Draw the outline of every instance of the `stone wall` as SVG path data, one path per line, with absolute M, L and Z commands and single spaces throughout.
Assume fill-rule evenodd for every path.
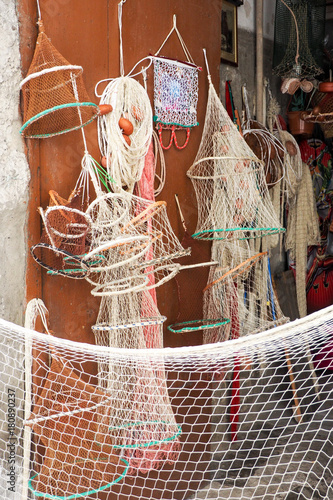
M 19 109 L 19 86 L 21 78 L 19 44 L 19 34 L 16 10 L 16 2 L 12 0 L 0 0 L 0 44 L 1 48 L 0 65 L 0 99 L 1 117 L 0 128 L 1 132 L 0 151 L 0 232 L 1 236 L 0 245 L 0 317 L 22 325 L 25 296 L 25 279 L 26 249 L 25 242 L 29 175 L 29 168 L 24 152 L 24 145 L 19 132 L 21 124 Z

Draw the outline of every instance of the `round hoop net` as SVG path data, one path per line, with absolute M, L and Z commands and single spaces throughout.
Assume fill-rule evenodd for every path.
M 144 165 L 144 160 L 149 148 L 152 136 L 152 110 L 148 95 L 144 87 L 131 77 L 119 77 L 111 82 L 105 89 L 100 100 L 100 104 L 109 104 L 114 108 L 112 112 L 98 118 L 98 134 L 100 151 L 106 159 L 108 173 L 116 183 L 111 185 L 112 191 L 121 191 L 122 186 L 132 193 L 135 183 L 140 179 Z
M 49 274 L 55 274 L 77 279 L 85 277 L 87 269 L 87 265 L 84 261 L 84 256 L 90 245 L 90 241 L 92 221 L 88 215 L 77 208 L 81 203 L 81 196 L 73 192 L 68 201 L 64 199 L 51 189 L 49 205 L 45 212 L 41 207 L 39 210 L 43 224 L 43 229 L 40 242 L 35 245 L 31 248 L 31 253 L 36 262 L 47 270 Z
M 128 268 L 121 268 L 121 275 L 128 269 L 129 275 L 148 279 L 147 287 L 154 288 L 175 276 L 179 269 L 179 264 L 175 264 L 175 260 L 190 253 L 190 249 L 184 249 L 171 228 L 166 209 L 166 203 L 162 201 L 154 202 L 123 192 L 121 193 L 111 193 L 96 199 L 87 210 L 93 221 L 93 248 L 112 238 L 124 238 L 132 236 L 143 239 L 150 239 L 147 243 L 132 245 L 132 249 L 120 250 L 123 254 L 123 262 L 127 258 Z M 103 288 L 103 279 L 105 285 L 112 285 L 113 279 L 120 280 L 121 276 L 110 273 L 101 275 L 99 283 Z M 144 257 L 139 261 L 134 259 L 136 253 Z M 105 266 L 109 260 L 104 259 Z
M 160 468 L 165 460 L 172 462 L 177 459 L 179 447 L 178 437 L 182 430 L 176 423 L 167 391 L 165 371 L 163 363 L 152 363 L 144 368 L 139 368 L 134 364 L 121 366 L 109 359 L 107 363 L 100 363 L 98 373 L 99 385 L 116 398 L 111 402 L 114 409 L 112 415 L 108 415 L 111 435 L 117 449 L 122 449 L 124 458 L 130 463 L 129 475 L 139 471 L 144 472 Z M 93 328 L 97 345 L 135 349 L 163 348 L 163 324 L 166 318 L 160 315 L 155 302 L 150 292 L 146 291 L 105 298 L 102 299 L 97 321 Z
M 204 342 L 209 343 L 223 341 L 269 329 L 289 321 L 289 319 L 284 317 L 275 295 L 268 266 L 268 258 L 267 253 L 261 253 L 253 256 L 229 271 L 225 272 L 212 269 L 210 277 L 210 281 L 204 291 L 204 313 L 206 317 L 211 318 L 215 316 L 229 318 L 230 323 L 218 329 L 204 333 Z
M 198 209 L 198 217 L 197 226 L 193 237 L 207 240 L 222 239 L 249 239 L 277 233 L 284 231 L 279 222 L 269 197 L 263 166 L 239 133 L 222 104 L 211 82 L 210 84 L 205 123 L 202 137 L 198 152 L 194 162 L 187 173 L 192 182 L 196 194 Z
M 83 71 L 82 67 L 71 65 L 54 47 L 45 33 L 43 23 L 39 21 L 39 32 L 33 58 L 27 76 L 21 83 L 23 110 L 23 125 L 20 132 L 26 138 L 45 138 L 76 130 L 86 125 L 96 118 L 99 110 L 98 106 L 90 101 L 85 88 L 82 75 Z

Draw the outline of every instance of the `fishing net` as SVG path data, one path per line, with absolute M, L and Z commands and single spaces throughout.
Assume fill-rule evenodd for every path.
M 115 397 L 112 404 L 115 410 L 110 418 L 111 435 L 118 449 L 122 449 L 123 455 L 130 464 L 129 474 L 134 474 L 139 470 L 143 472 L 160 468 L 165 460 L 172 462 L 177 459 L 179 447 L 178 437 L 182 430 L 176 423 L 167 391 L 164 364 L 151 362 L 150 366 L 141 369 L 134 365 L 130 366 L 126 365 L 121 366 L 110 361 L 99 365 L 99 385 Z M 160 315 L 155 301 L 150 292 L 145 290 L 141 292 L 106 298 L 102 298 L 97 321 L 93 328 L 97 345 L 135 349 L 163 348 L 163 324 L 166 318 Z
M 187 173 L 192 182 L 196 194 L 198 209 L 198 220 L 194 238 L 213 240 L 218 239 L 229 239 L 256 238 L 277 233 L 284 232 L 278 221 L 269 196 L 262 163 L 254 154 L 228 116 L 210 80 L 206 115 L 204 128 L 200 145 L 194 162 Z
M 285 152 L 282 144 L 279 139 L 272 134 L 269 130 L 255 121 L 251 120 L 242 125 L 242 130 L 244 139 L 256 156 L 263 162 L 266 181 L 268 188 L 272 187 L 282 180 L 285 174 L 284 167 L 284 156 Z
M 208 318 L 203 319 L 203 287 L 207 283 L 209 268 L 218 264 L 218 262 L 213 260 L 207 261 L 209 249 L 199 240 L 193 239 L 188 231 L 177 194 L 175 194 L 175 198 L 181 220 L 184 230 L 184 234 L 181 243 L 184 248 L 191 248 L 191 254 L 181 258 L 178 261 L 181 266 L 180 271 L 175 278 L 175 282 L 177 287 L 178 303 L 178 312 L 175 321 L 166 328 L 173 333 L 182 335 L 193 332 L 198 334 L 198 342 L 202 341 L 200 335 L 204 329 L 213 328 L 216 324 L 223 325 L 226 320 L 222 317 L 218 322 L 215 317 L 211 322 Z M 186 300 L 190 296 L 192 300 Z
M 101 250 L 97 249 L 102 245 L 107 246 L 105 242 L 112 238 L 123 238 L 130 237 L 144 240 L 141 245 L 132 245 L 132 249 L 120 249 L 124 257 L 121 261 L 125 262 L 127 255 L 128 271 L 143 283 L 142 279 L 149 281 L 149 288 L 154 288 L 166 282 L 176 275 L 180 267 L 174 260 L 190 253 L 190 249 L 184 249 L 171 228 L 166 209 L 166 202 L 162 201 L 154 202 L 123 192 L 121 193 L 110 193 L 96 199 L 87 210 L 93 221 L 93 240 L 95 247 L 91 251 L 94 257 Z M 139 262 L 134 262 L 135 251 L 144 258 Z M 103 288 L 103 280 L 107 277 L 104 273 L 98 280 L 99 286 Z M 107 276 L 112 279 L 107 283 L 111 292 L 113 276 Z M 124 269 L 119 269 L 119 266 L 113 265 L 114 268 L 118 267 L 119 272 L 123 273 Z M 107 264 L 107 259 L 103 260 Z
M 107 423 L 103 424 L 98 416 L 100 407 L 108 404 L 110 397 L 96 388 L 80 379 L 65 359 L 53 354 L 51 364 L 41 393 L 35 403 L 31 414 L 25 425 L 31 426 L 34 433 L 46 450 L 41 469 L 29 480 L 29 489 L 38 496 L 46 496 L 50 498 L 74 498 L 104 490 L 123 478 L 128 468 L 127 461 L 119 457 L 119 453 L 114 449 L 112 440 L 109 435 Z M 40 385 L 44 380 L 39 380 Z
M 23 115 L 23 125 L 20 131 L 23 136 L 29 138 L 45 138 L 79 129 L 89 123 L 96 118 L 99 112 L 98 106 L 90 101 L 85 88 L 82 75 L 83 71 L 82 67 L 70 64 L 54 47 L 45 33 L 43 23 L 39 20 L 39 32 L 33 58 L 27 75 L 20 85 L 22 93 Z
M 82 198 L 76 190 L 72 192 L 68 200 L 64 199 L 55 190 L 50 190 L 49 205 L 45 211 L 39 206 L 39 211 L 43 224 L 43 228 L 40 242 L 31 247 L 31 253 L 36 262 L 47 270 L 48 274 L 55 275 L 60 275 L 72 278 L 79 279 L 84 277 L 88 268 L 84 260 L 84 256 L 90 246 L 90 241 L 92 222 L 88 214 L 77 208 L 81 206 L 82 202 Z
M 159 135 L 160 143 L 163 149 L 169 149 L 173 143 L 177 149 L 184 149 L 188 143 L 191 128 L 198 125 L 197 118 L 198 84 L 198 72 L 200 68 L 194 64 L 194 62 L 176 25 L 176 17 L 174 14 L 173 19 L 173 27 L 160 47 L 153 58 L 154 70 L 154 120 Z M 161 50 L 173 32 L 176 33 L 185 55 L 187 61 L 179 61 L 174 59 L 170 59 L 160 55 Z M 170 139 L 168 145 L 163 145 L 162 130 L 170 130 Z M 186 130 L 186 136 L 181 145 L 178 142 L 176 132 L 181 130 Z
M 110 396 L 82 379 L 73 366 L 70 357 L 51 346 L 42 349 L 33 341 L 29 340 L 25 348 L 27 359 L 27 369 L 32 372 L 26 374 L 26 389 L 29 395 L 25 408 L 25 466 L 28 466 L 31 445 L 27 438 L 33 439 L 34 445 L 32 449 L 35 459 L 35 466 L 28 483 L 28 488 L 36 496 L 54 499 L 67 499 L 81 497 L 104 490 L 122 479 L 130 466 L 113 447 L 113 443 L 108 432 L 108 422 L 101 417 L 106 411 L 100 412 L 100 407 L 110 405 Z M 39 299 L 33 299 L 27 306 L 26 325 L 34 326 L 39 316 L 47 335 L 52 336 L 48 326 L 48 312 L 43 302 Z M 33 404 L 30 412 L 31 400 Z
M 273 64 L 273 73 L 287 79 L 294 78 L 302 78 L 313 77 L 323 72 L 322 67 L 323 59 L 322 42 L 325 35 L 325 12 L 326 4 L 325 0 L 276 0 L 275 21 Z
M 148 95 L 144 87 L 131 77 L 122 76 L 111 81 L 104 90 L 99 103 L 112 105 L 113 111 L 98 118 L 98 137 L 101 154 L 106 160 L 106 167 L 109 174 L 115 182 L 111 187 L 113 191 L 119 191 L 122 187 L 132 193 L 135 183 L 140 179 L 144 165 L 144 159 L 149 147 L 152 137 L 152 110 Z
M 302 319 L 256 334 L 215 344 L 159 349 L 121 349 L 83 344 L 36 332 L 0 319 L 1 358 L 0 363 L 0 393 L 6 409 L 1 420 L 0 447 L 4 455 L 0 462 L 7 480 L 0 484 L 1 498 L 12 500 L 29 497 L 21 495 L 21 457 L 23 453 L 22 429 L 36 428 L 36 443 L 45 434 L 49 443 L 58 437 L 58 447 L 53 443 L 49 451 L 51 470 L 45 468 L 45 456 L 48 450 L 33 447 L 25 470 L 32 486 L 59 496 L 69 496 L 90 491 L 92 483 L 96 490 L 113 482 L 103 493 L 118 499 L 130 495 L 151 500 L 162 500 L 174 497 L 206 500 L 216 498 L 260 500 L 291 496 L 309 498 L 319 495 L 326 500 L 332 498 L 332 468 L 331 459 L 332 431 L 332 370 L 333 366 L 332 343 L 333 307 L 329 308 Z M 101 409 L 110 406 L 110 415 L 126 402 L 121 394 L 115 407 L 105 400 L 112 394 L 98 387 L 95 366 L 109 363 L 119 370 L 127 368 L 143 373 L 153 366 L 164 365 L 168 393 L 177 424 L 183 429 L 178 438 L 180 451 L 172 464 L 164 461 L 161 468 L 130 476 L 126 473 L 115 485 L 115 480 L 125 472 L 126 465 L 122 460 L 122 450 L 111 445 L 112 435 L 104 426 Z M 236 359 L 249 359 L 246 367 L 241 363 L 239 375 L 239 402 L 237 441 L 230 441 L 230 392 Z M 32 370 L 31 391 L 24 384 L 27 367 L 32 360 L 43 369 L 44 377 Z M 34 345 L 34 351 L 47 354 L 55 352 L 59 359 L 43 364 L 25 345 Z M 27 425 L 23 425 L 22 411 L 26 398 L 33 392 L 33 415 L 25 417 Z M 317 374 L 318 394 L 314 386 L 314 374 L 307 357 L 308 348 Z M 210 380 L 222 365 L 224 369 L 223 380 Z M 8 460 L 16 456 L 16 472 L 10 472 Z M 57 460 L 60 456 L 65 458 L 62 473 Z M 297 409 L 301 414 L 301 422 L 294 419 Z M 52 484 L 44 473 L 57 478 Z M 160 387 L 160 378 L 155 378 L 155 384 Z M 60 477 L 69 478 L 66 486 Z M 292 367 L 293 383 L 288 375 Z M 94 476 L 90 471 L 90 466 L 95 466 Z M 90 493 L 91 497 L 103 496 Z M 42 492 L 39 498 L 47 498 Z M 30 491 L 29 496 L 38 497 Z
M 275 327 L 288 321 L 283 315 L 273 289 L 267 253 L 263 252 L 253 256 L 227 272 L 223 269 L 211 270 L 210 281 L 204 290 L 204 315 L 210 319 L 216 315 L 231 319 L 229 323 L 217 329 L 205 332 L 204 337 L 204 343 L 210 343 L 233 339 Z

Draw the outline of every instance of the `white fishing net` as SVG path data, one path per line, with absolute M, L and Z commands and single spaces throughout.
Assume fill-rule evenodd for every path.
M 90 267 L 90 272 L 86 279 L 102 288 L 105 286 L 110 290 L 113 280 L 126 279 L 127 272 L 148 288 L 153 288 L 160 285 L 175 276 L 179 270 L 180 266 L 175 260 L 190 253 L 190 249 L 184 249 L 172 229 L 168 217 L 166 209 L 166 202 L 162 201 L 155 202 L 132 195 L 123 191 L 122 193 L 110 193 L 96 199 L 88 208 L 87 212 L 93 220 L 92 229 L 92 245 L 90 253 L 85 258 Z M 129 238 L 126 248 L 117 244 L 127 238 Z M 103 256 L 101 261 L 95 257 L 102 252 Z M 119 255 L 114 250 L 115 246 L 119 249 Z M 128 264 L 128 267 L 119 267 L 124 264 Z M 130 242 L 137 241 L 136 245 Z M 111 240 L 115 242 L 108 245 Z
M 109 174 L 115 182 L 111 187 L 113 191 L 118 191 L 125 187 L 129 192 L 133 191 L 135 183 L 140 179 L 144 165 L 144 159 L 149 147 L 152 137 L 153 128 L 152 121 L 152 110 L 148 94 L 142 85 L 132 78 L 127 76 L 122 76 L 111 81 L 104 90 L 99 103 L 112 105 L 113 111 L 98 118 L 98 137 L 101 154 L 106 158 L 106 167 Z
M 332 349 L 333 308 L 331 307 L 300 320 L 260 333 L 216 344 L 168 349 L 130 349 L 82 344 L 26 329 L 0 319 L 1 356 L 0 361 L 1 424 L 0 428 L 1 466 L 7 481 L 0 483 L 1 498 L 12 500 L 33 498 L 70 499 L 98 496 L 101 491 L 118 499 L 128 495 L 152 500 L 172 498 L 223 499 L 237 500 L 243 498 L 254 500 L 295 497 L 309 500 L 319 496 L 325 500 L 332 499 Z M 122 385 L 113 380 L 112 391 L 99 385 L 98 366 L 112 367 L 115 373 L 122 373 Z M 165 413 L 165 400 L 160 397 L 147 398 L 148 391 L 153 395 L 166 389 L 176 424 L 170 424 L 170 412 Z M 124 408 L 121 432 L 104 421 L 118 414 L 120 406 Z M 166 423 L 158 425 L 160 433 L 155 442 L 149 441 L 149 431 L 153 437 L 157 426 L 155 419 Z M 138 451 L 151 451 L 144 469 Z M 166 447 L 177 441 L 180 450 L 167 454 Z M 138 408 L 141 404 L 147 413 L 139 423 Z M 230 393 L 235 390 L 235 372 L 238 380 L 238 392 L 230 400 Z M 130 476 L 129 459 L 123 455 L 132 451 L 132 472 Z M 22 474 L 21 461 L 24 448 L 27 459 Z M 161 460 L 153 460 L 160 450 L 165 454 Z M 156 374 L 159 369 L 164 370 L 163 380 Z M 231 424 L 237 428 L 231 441 Z M 120 447 L 133 442 L 137 447 Z
M 268 192 L 263 166 L 242 137 L 228 115 L 210 81 L 205 123 L 201 141 L 195 160 L 187 173 L 192 182 L 196 194 L 198 209 L 198 217 L 197 226 L 193 237 L 210 240 L 217 239 L 232 239 L 255 238 L 282 232 L 283 230 L 274 211 Z
M 284 317 L 274 292 L 270 272 L 268 255 L 264 251 L 248 258 L 229 271 L 225 268 L 212 268 L 207 285 L 204 290 L 204 315 L 209 318 L 220 317 L 230 318 L 230 323 L 204 333 L 204 342 L 208 343 L 224 341 L 268 329 L 289 321 L 289 319 Z

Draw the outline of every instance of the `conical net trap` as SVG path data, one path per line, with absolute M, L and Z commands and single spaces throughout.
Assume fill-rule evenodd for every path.
M 54 47 L 44 31 L 43 23 L 39 21 L 39 32 L 33 58 L 27 75 L 20 85 L 22 93 L 23 115 L 23 125 L 20 131 L 23 136 L 29 138 L 45 138 L 79 129 L 97 117 L 99 109 L 97 105 L 91 102 L 87 94 L 82 77 L 83 70 L 81 66 L 71 65 Z
M 211 82 L 210 83 L 205 123 L 201 141 L 197 155 L 194 162 L 187 173 L 193 184 L 196 194 L 198 209 L 198 219 L 195 233 L 193 237 L 207 240 L 240 239 L 251 239 L 282 232 L 284 231 L 279 222 L 270 199 L 268 192 L 263 165 L 239 133 L 222 104 Z

